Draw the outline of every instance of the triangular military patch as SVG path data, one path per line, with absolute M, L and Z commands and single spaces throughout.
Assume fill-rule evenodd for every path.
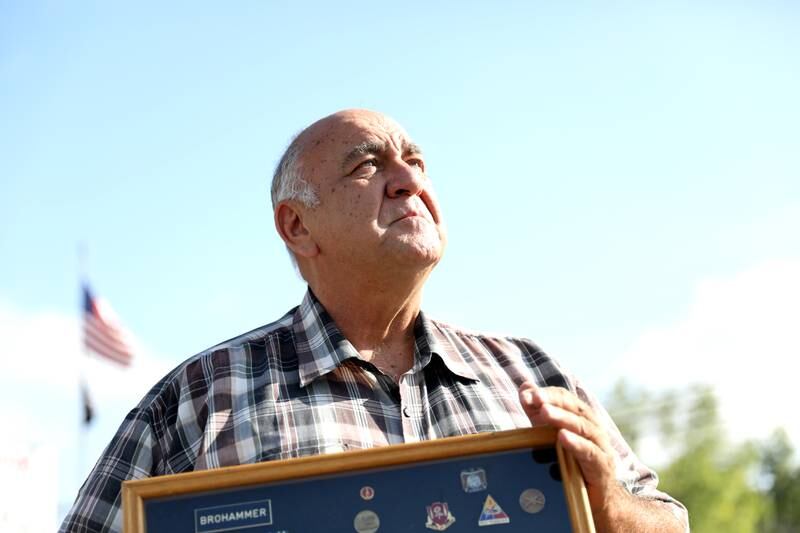
M 504 512 L 497 502 L 493 499 L 491 495 L 487 495 L 479 520 L 479 526 L 485 526 L 509 523 L 511 518 Z

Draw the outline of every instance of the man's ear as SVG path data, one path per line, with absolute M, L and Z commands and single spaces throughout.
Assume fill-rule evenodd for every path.
M 278 204 L 274 213 L 274 220 L 276 228 L 280 236 L 287 246 L 296 256 L 305 257 L 313 257 L 319 253 L 319 249 L 308 229 L 303 222 L 303 214 L 297 206 L 287 200 Z

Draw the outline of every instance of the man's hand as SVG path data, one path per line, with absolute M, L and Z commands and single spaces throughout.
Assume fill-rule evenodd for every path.
M 549 425 L 559 430 L 558 438 L 562 445 L 575 459 L 579 465 L 586 484 L 591 506 L 594 513 L 601 513 L 608 508 L 619 489 L 615 475 L 615 454 L 605 431 L 598 422 L 592 408 L 567 389 L 556 387 L 541 388 L 527 382 L 520 388 L 520 401 L 533 425 Z
M 598 531 L 683 531 L 676 518 L 659 503 L 634 497 L 618 484 L 615 476 L 616 454 L 606 431 L 591 407 L 567 389 L 556 387 L 539 387 L 529 382 L 521 387 L 519 393 L 521 404 L 533 425 L 550 425 L 558 430 L 558 440 L 577 462 L 583 475 L 595 524 Z

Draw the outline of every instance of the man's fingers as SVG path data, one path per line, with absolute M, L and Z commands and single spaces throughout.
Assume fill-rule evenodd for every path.
M 607 444 L 605 434 L 592 419 L 584 417 L 560 407 L 550 404 L 545 404 L 531 415 L 532 422 L 537 425 L 549 425 L 561 429 L 567 430 L 593 442 L 604 449 Z
M 573 393 L 566 389 L 558 387 L 539 388 L 534 395 L 539 397 L 539 401 L 545 403 L 554 405 L 588 418 L 594 418 L 594 411 L 584 402 Z
M 589 406 L 569 390 L 559 387 L 539 387 L 529 382 L 522 385 L 519 392 L 521 404 L 531 418 L 546 405 L 552 405 L 573 413 L 577 415 L 588 419 L 596 423 L 594 412 Z
M 597 485 L 608 482 L 609 475 L 613 476 L 614 469 L 613 460 L 610 456 L 605 453 L 602 448 L 592 441 L 570 431 L 569 430 L 561 429 L 558 434 L 558 439 L 564 448 L 577 462 L 583 474 L 585 481 L 591 485 Z
M 525 384 L 520 389 L 520 400 L 533 425 L 549 425 L 559 429 L 567 430 L 592 442 L 601 449 L 607 452 L 611 449 L 606 432 L 600 426 L 591 408 L 570 391 L 557 387 L 538 387 L 532 384 Z
M 541 406 L 540 402 L 538 405 L 534 403 L 537 397 L 534 392 L 540 388 L 530 382 L 526 382 L 519 388 L 519 398 L 523 408 L 527 411 Z

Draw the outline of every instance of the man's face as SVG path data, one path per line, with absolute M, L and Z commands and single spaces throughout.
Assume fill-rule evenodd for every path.
M 390 269 L 397 266 L 433 267 L 442 256 L 446 241 L 446 233 L 421 152 L 399 125 L 387 117 L 370 111 L 355 110 L 338 113 L 314 125 L 303 150 L 302 165 L 304 174 L 318 192 L 320 204 L 307 212 L 306 224 L 326 261 L 345 268 L 361 267 Z

